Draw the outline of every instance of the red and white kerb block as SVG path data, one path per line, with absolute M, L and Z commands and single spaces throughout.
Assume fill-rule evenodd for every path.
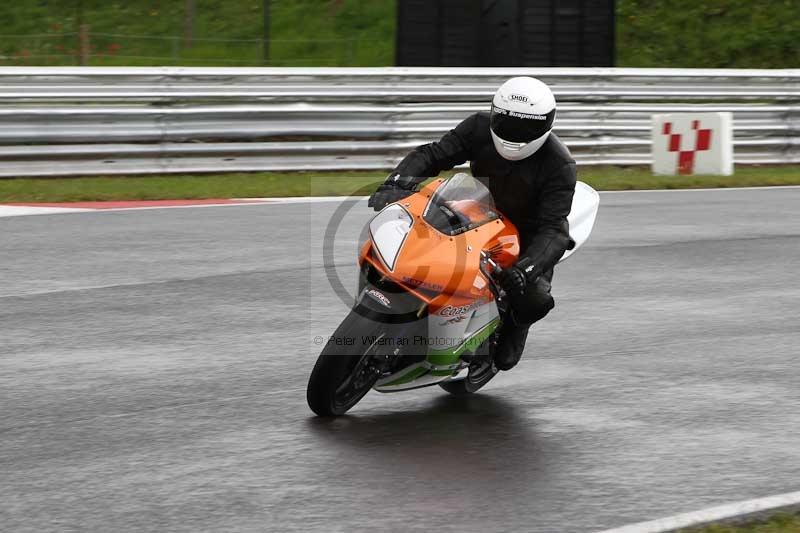
M 652 116 L 652 170 L 653 174 L 670 175 L 679 174 L 683 175 L 700 174 L 727 175 L 733 174 L 733 149 L 732 114 L 727 111 L 717 113 L 692 113 L 658 114 Z

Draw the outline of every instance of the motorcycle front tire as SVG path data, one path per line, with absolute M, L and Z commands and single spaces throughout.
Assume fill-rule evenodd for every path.
M 307 402 L 312 411 L 323 418 L 342 415 L 358 403 L 378 379 L 378 374 L 363 376 L 355 386 L 350 375 L 360 371 L 365 363 L 364 358 L 375 356 L 376 342 L 385 332 L 385 325 L 362 316 L 358 313 L 351 311 L 328 341 L 319 356 L 310 376 L 307 388 Z

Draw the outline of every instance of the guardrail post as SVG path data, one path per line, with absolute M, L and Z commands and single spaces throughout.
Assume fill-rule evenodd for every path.
M 81 24 L 79 27 L 79 64 L 82 66 L 87 66 L 89 62 L 90 52 L 90 47 L 89 24 Z
M 180 55 L 180 39 L 177 37 L 172 37 L 172 46 L 171 48 L 173 61 L 177 64 L 179 63 Z
M 196 4 L 195 0 L 186 0 L 184 8 L 184 46 L 187 48 L 191 48 L 193 44 L 194 34 L 194 25 L 196 9 Z
M 263 49 L 263 64 L 268 65 L 270 64 L 270 26 L 271 22 L 270 13 L 270 0 L 263 0 L 263 37 L 262 41 Z

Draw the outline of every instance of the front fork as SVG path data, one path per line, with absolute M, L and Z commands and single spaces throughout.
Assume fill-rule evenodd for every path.
M 353 310 L 371 319 L 385 324 L 385 335 L 394 339 L 387 344 L 394 349 L 378 350 L 372 364 L 376 370 L 382 374 L 390 373 L 395 369 L 425 359 L 426 353 L 414 354 L 412 345 L 405 349 L 410 343 L 403 341 L 419 335 L 427 335 L 428 304 L 424 302 L 381 274 L 365 260 L 361 265 L 359 276 L 358 291 L 354 304 Z
M 358 292 L 353 311 L 368 314 L 370 318 L 387 324 L 387 334 L 399 341 L 403 339 L 412 339 L 419 334 L 427 339 L 428 329 L 428 305 L 392 281 L 387 279 L 367 261 L 363 261 L 360 270 Z M 507 304 L 504 292 L 493 279 L 502 269 L 486 254 L 482 252 L 480 268 L 488 282 L 494 296 L 501 322 L 496 331 L 477 348 L 463 354 L 459 357 L 467 364 L 482 363 L 494 352 L 492 345 L 497 343 L 497 332 L 506 316 Z M 414 353 L 413 345 L 407 350 L 400 349 L 388 354 L 381 353 L 374 361 L 375 368 L 382 373 L 394 371 L 428 359 L 430 354 L 426 348 L 421 346 L 419 353 Z

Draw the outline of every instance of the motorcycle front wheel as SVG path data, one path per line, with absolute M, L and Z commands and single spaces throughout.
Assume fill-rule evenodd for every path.
M 315 414 L 325 417 L 342 415 L 358 403 L 380 377 L 373 365 L 386 332 L 385 325 L 366 318 L 355 312 L 350 312 L 331 337 L 319 356 L 310 376 L 307 388 L 307 403 Z

